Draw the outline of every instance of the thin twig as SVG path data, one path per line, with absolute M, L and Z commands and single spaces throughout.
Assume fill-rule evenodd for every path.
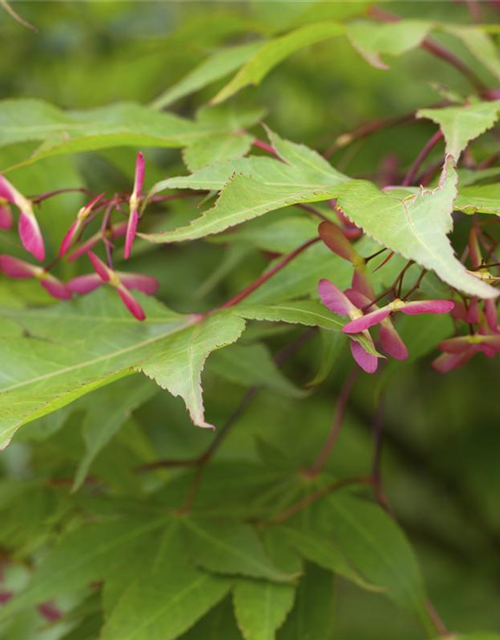
M 403 181 L 401 186 L 408 186 L 412 185 L 417 174 L 422 164 L 432 150 L 443 136 L 441 130 L 438 130 L 428 141 L 420 152 L 417 156 L 409 171 Z
M 304 472 L 308 477 L 315 477 L 320 473 L 328 459 L 337 441 L 343 422 L 348 400 L 351 392 L 359 373 L 358 367 L 352 369 L 346 378 L 339 394 L 336 405 L 333 422 L 329 433 L 323 447 L 315 461 L 309 469 Z
M 355 484 L 372 484 L 372 478 L 368 477 L 354 477 L 352 478 L 343 478 L 314 492 L 287 508 L 269 521 L 263 524 L 266 526 L 283 523 L 297 513 L 319 499 L 332 492 L 347 486 Z
M 26 27 L 36 33 L 38 32 L 38 29 L 33 25 L 20 16 L 10 5 L 6 0 L 0 0 L 0 6 L 16 21 L 20 24 Z
M 317 237 L 304 243 L 285 257 L 277 264 L 238 294 L 222 305 L 219 309 L 225 309 L 230 308 L 238 304 L 261 286 L 290 263 L 294 259 L 309 247 L 318 242 L 321 238 Z

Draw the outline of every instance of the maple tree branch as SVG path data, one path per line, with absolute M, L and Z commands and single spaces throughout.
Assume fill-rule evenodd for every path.
M 443 137 L 441 130 L 438 130 L 427 142 L 417 156 L 406 176 L 402 182 L 402 186 L 408 186 L 412 185 L 417 174 L 421 166 L 429 154 L 436 145 Z
M 316 237 L 304 243 L 285 257 L 277 264 L 258 278 L 251 284 L 238 294 L 222 305 L 219 309 L 225 309 L 230 308 L 238 304 L 256 290 L 264 284 L 277 273 L 280 271 L 305 250 L 320 240 L 320 238 Z
M 372 484 L 372 478 L 361 476 L 360 477 L 344 478 L 334 482 L 308 495 L 290 506 L 267 522 L 261 524 L 265 526 L 280 524 L 284 522 L 300 511 L 306 508 L 311 504 L 328 494 L 347 486 L 358 484 L 368 485 Z
M 350 394 L 359 374 L 359 368 L 353 368 L 346 378 L 338 396 L 334 414 L 333 422 L 330 431 L 322 448 L 315 461 L 310 468 L 304 471 L 304 474 L 309 477 L 314 478 L 320 473 L 328 459 L 336 443 L 342 426 L 345 413 Z

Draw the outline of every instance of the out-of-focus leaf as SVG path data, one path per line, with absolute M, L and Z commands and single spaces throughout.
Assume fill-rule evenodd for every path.
M 180 544 L 176 544 L 170 537 L 180 533 L 176 522 L 173 533 L 167 532 L 158 550 L 157 557 L 124 592 L 105 624 L 100 637 L 104 640 L 136 640 L 143 637 L 149 640 L 173 640 L 178 637 L 226 596 L 232 584 L 227 579 L 197 570 L 186 561 L 179 553 Z
M 279 584 L 267 581 L 247 580 L 239 579 L 233 590 L 233 599 L 236 618 L 245 640 L 274 640 L 276 631 L 284 622 L 293 605 L 295 594 L 295 586 L 284 584 Z
M 419 46 L 431 30 L 433 25 L 429 22 L 420 20 L 402 20 L 395 23 L 381 24 L 371 21 L 356 21 L 347 25 L 346 30 L 348 38 L 359 53 L 373 66 L 380 69 L 389 69 L 388 65 L 381 59 L 380 54 L 387 54 L 393 56 L 399 56 Z
M 98 524 L 82 527 L 70 533 L 46 556 L 35 572 L 27 588 L 0 609 L 0 622 L 18 612 L 37 603 L 44 602 L 61 594 L 87 587 L 90 583 L 103 579 L 121 563 L 126 562 L 128 553 L 133 553 L 135 547 L 145 543 L 146 539 L 151 543 L 148 536 L 165 523 L 165 517 L 144 519 L 135 521 L 129 518 L 125 520 Z
M 322 383 L 328 376 L 334 367 L 340 353 L 346 342 L 343 334 L 330 331 L 323 331 L 320 332 L 322 344 L 320 365 L 316 374 L 307 385 L 308 388 Z
M 457 160 L 462 152 L 470 142 L 489 129 L 496 123 L 500 109 L 500 100 L 474 103 L 470 105 L 448 107 L 437 109 L 420 109 L 416 116 L 430 119 L 440 126 L 446 141 L 446 153 L 452 155 Z
M 475 26 L 454 25 L 446 24 L 445 30 L 460 39 L 469 50 L 476 58 L 483 65 L 498 79 L 500 79 L 500 56 L 497 48 L 489 35 L 479 28 Z
M 403 607 L 411 611 L 432 631 L 432 626 L 425 605 L 425 593 L 421 573 L 413 551 L 401 530 L 391 517 L 384 512 L 382 508 L 362 499 L 337 493 L 326 498 L 322 504 L 323 521 L 330 523 L 332 534 L 337 545 L 346 558 L 369 582 L 387 588 L 386 595 Z
M 233 382 L 247 386 L 263 386 L 276 391 L 288 397 L 302 397 L 307 393 L 297 387 L 285 377 L 275 364 L 267 348 L 262 344 L 253 344 L 249 345 L 234 345 L 213 354 L 210 360 L 210 368 L 218 374 Z
M 253 137 L 242 133 L 231 133 L 227 134 L 220 134 L 209 137 L 188 147 L 184 150 L 183 157 L 185 163 L 190 171 L 196 171 L 208 165 L 224 162 L 241 158 L 246 155 L 252 146 Z
M 240 70 L 233 79 L 218 92 L 212 102 L 216 104 L 227 99 L 249 84 L 258 85 L 272 69 L 285 59 L 300 49 L 344 33 L 344 27 L 340 23 L 324 21 L 320 23 L 307 25 L 269 42 L 263 45 Z
M 157 387 L 146 379 L 136 376 L 121 380 L 97 391 L 90 397 L 85 399 L 87 412 L 82 425 L 82 432 L 86 450 L 84 456 L 80 461 L 76 473 L 73 487 L 74 491 L 81 486 L 93 461 L 98 454 L 109 442 L 119 429 L 130 416 L 132 411 L 152 397 L 157 391 Z
M 261 40 L 231 47 L 226 47 L 212 54 L 177 83 L 168 89 L 152 102 L 151 106 L 156 109 L 163 109 L 174 102 L 203 88 L 235 71 L 249 59 L 262 45 Z
M 308 563 L 304 577 L 300 581 L 294 606 L 284 625 L 277 633 L 277 640 L 332 640 L 335 623 L 335 577 L 333 573 Z
M 274 566 L 266 554 L 260 540 L 252 527 L 238 522 L 189 517 L 182 520 L 188 535 L 190 552 L 195 563 L 207 570 L 222 574 L 235 575 L 241 575 L 256 578 L 265 578 L 272 581 L 283 582 L 290 581 L 294 576 Z

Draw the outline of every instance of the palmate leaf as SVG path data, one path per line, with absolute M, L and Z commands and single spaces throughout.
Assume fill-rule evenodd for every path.
M 24 166 L 49 156 L 121 146 L 183 147 L 203 138 L 225 130 L 211 125 L 193 122 L 172 114 L 161 112 L 133 103 L 118 103 L 85 111 L 65 112 L 50 104 L 39 100 L 5 100 L 0 102 L 0 146 L 23 142 L 34 142 L 38 141 L 42 143 L 27 159 L 13 166 Z M 0 167 L 4 172 L 8 167 Z
M 210 370 L 232 382 L 246 386 L 260 386 L 271 389 L 288 397 L 293 397 L 297 398 L 304 397 L 307 393 L 295 386 L 277 367 L 269 351 L 263 343 L 245 345 L 235 344 L 213 354 L 210 360 Z
M 246 576 L 256 578 L 263 578 L 278 582 L 287 582 L 293 580 L 295 575 L 282 570 L 273 563 L 266 554 L 259 538 L 253 528 L 240 522 L 225 520 L 217 520 L 210 518 L 199 518 L 187 517 L 182 520 L 187 535 L 190 552 L 195 563 L 206 570 L 222 574 Z
M 277 633 L 277 640 L 332 640 L 335 623 L 335 577 L 333 573 L 312 564 L 307 564 L 305 574 L 300 581 L 294 606 L 284 625 Z
M 186 226 L 167 232 L 142 236 L 153 242 L 178 242 L 196 239 L 221 232 L 240 223 L 256 218 L 270 211 L 298 203 L 326 200 L 336 197 L 339 192 L 339 186 L 350 180 L 335 169 L 317 153 L 302 145 L 283 140 L 275 134 L 271 134 L 271 141 L 284 161 L 259 157 L 252 157 L 214 165 L 200 170 L 190 176 L 168 179 L 157 184 L 152 190 L 151 195 L 168 188 L 180 188 L 222 190 L 216 205 Z
M 68 534 L 46 555 L 34 574 L 26 589 L 0 609 L 0 622 L 24 609 L 66 593 L 75 591 L 89 586 L 92 582 L 104 579 L 109 575 L 122 563 L 126 562 L 128 554 L 133 553 L 136 548 L 146 544 L 151 544 L 157 536 L 151 537 L 152 532 L 166 525 L 166 515 L 161 518 L 146 518 L 138 520 L 127 518 L 122 520 L 91 525 L 82 527 Z
M 497 79 L 500 79 L 500 55 L 498 49 L 495 45 L 490 36 L 479 27 L 460 25 L 448 25 L 443 28 L 448 32 L 459 38 L 480 63 L 484 65 Z
M 21 425 L 55 410 L 77 398 L 109 382 L 141 370 L 175 395 L 182 396 L 195 421 L 205 427 L 199 375 L 210 350 L 237 340 L 244 327 L 244 321 L 236 316 L 216 314 L 201 324 L 196 317 L 176 314 L 157 302 L 144 296 L 140 298 L 149 319 L 140 324 L 126 311 L 114 292 L 104 289 L 70 303 L 64 303 L 45 310 L 2 310 L 1 315 L 17 322 L 29 333 L 30 337 L 0 339 L 0 351 L 4 364 L 0 377 L 0 441 L 5 445 Z M 54 336 L 54 320 L 58 323 L 57 336 Z
M 235 71 L 249 59 L 262 45 L 261 40 L 231 47 L 226 47 L 214 53 L 208 57 L 178 82 L 163 93 L 151 103 L 151 107 L 158 109 L 163 109 L 174 102 L 203 88 Z
M 446 140 L 446 153 L 452 155 L 457 160 L 461 153 L 465 149 L 469 142 L 473 140 L 493 126 L 498 118 L 500 110 L 500 100 L 486 102 L 480 102 L 469 105 L 449 107 L 438 109 L 422 109 L 417 112 L 418 117 L 430 119 L 440 126 Z
M 457 193 L 457 177 L 452 156 L 448 156 L 439 185 L 435 190 L 423 190 L 419 193 L 402 199 L 382 192 L 371 183 L 363 181 L 353 182 L 343 187 L 343 191 L 337 202 L 347 216 L 378 242 L 407 258 L 436 273 L 443 281 L 464 292 L 484 298 L 495 298 L 498 292 L 471 274 L 465 268 L 456 258 L 447 235 L 452 230 L 452 216 L 453 206 Z
M 331 495 L 322 502 L 320 514 L 326 527 L 330 527 L 331 533 L 338 547 L 344 556 L 367 581 L 385 588 L 385 594 L 401 606 L 413 612 L 432 633 L 432 626 L 425 605 L 425 593 L 422 576 L 418 564 L 411 547 L 396 523 L 379 506 L 357 497 L 338 493 Z
M 274 640 L 276 631 L 284 622 L 293 605 L 295 594 L 295 587 L 291 585 L 274 583 L 267 581 L 238 580 L 233 591 L 233 601 L 237 622 L 245 640 Z
M 154 555 L 132 583 L 125 587 L 115 606 L 111 611 L 100 636 L 101 640 L 173 640 L 178 637 L 226 596 L 232 586 L 230 580 L 198 570 L 190 564 L 182 553 L 182 533 L 178 522 L 174 522 L 168 527 L 159 544 Z
M 90 400 L 84 403 L 87 410 L 82 426 L 82 433 L 85 444 L 85 453 L 79 463 L 75 476 L 73 490 L 78 489 L 82 484 L 93 461 L 101 450 L 105 447 L 120 428 L 130 416 L 131 412 L 154 395 L 159 390 L 153 383 L 145 379 L 135 376 L 120 380 L 113 384 L 94 392 Z

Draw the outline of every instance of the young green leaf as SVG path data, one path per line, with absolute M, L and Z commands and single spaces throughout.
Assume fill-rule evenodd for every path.
M 42 141 L 41 145 L 25 160 L 16 166 L 24 166 L 50 156 L 85 151 L 121 146 L 131 146 L 182 147 L 220 131 L 220 128 L 194 123 L 175 115 L 158 111 L 133 103 L 118 103 L 85 111 L 65 112 L 50 104 L 36 100 L 5 100 L 0 102 L 0 121 L 1 125 L 0 146 L 29 141 Z
M 232 80 L 219 91 L 211 102 L 215 104 L 223 102 L 249 84 L 258 85 L 272 69 L 285 59 L 300 49 L 344 33 L 344 26 L 338 23 L 325 21 L 320 23 L 307 25 L 269 42 L 263 45 L 248 61 L 240 70 Z
M 266 347 L 262 344 L 238 345 L 230 345 L 227 349 L 215 352 L 210 359 L 210 369 L 219 375 L 231 381 L 244 386 L 263 386 L 289 397 L 301 398 L 307 393 L 297 387 L 279 370 Z
M 333 573 L 312 564 L 308 564 L 304 575 L 300 581 L 294 606 L 284 625 L 277 633 L 277 640 L 332 640 L 335 623 L 335 577 Z
M 174 102 L 203 88 L 235 71 L 247 61 L 262 45 L 261 40 L 231 47 L 225 47 L 209 56 L 177 83 L 169 88 L 151 103 L 151 107 L 159 110 L 169 106 Z
M 322 504 L 324 522 L 330 523 L 332 533 L 338 547 L 347 559 L 369 582 L 387 588 L 386 595 L 402 606 L 416 614 L 424 624 L 429 624 L 428 615 L 425 606 L 425 594 L 422 577 L 414 554 L 403 533 L 390 517 L 379 506 L 358 498 L 339 494 L 328 496 Z
M 205 569 L 218 573 L 232 575 L 241 575 L 256 578 L 264 578 L 272 581 L 285 582 L 293 579 L 294 575 L 285 572 L 274 566 L 266 554 L 260 540 L 252 527 L 238 522 L 187 517 L 182 521 L 185 526 L 188 537 L 189 548 L 194 562 Z
M 449 107 L 437 109 L 420 109 L 416 115 L 421 118 L 427 118 L 439 125 L 446 140 L 446 153 L 452 155 L 457 161 L 461 153 L 470 142 L 495 125 L 500 109 L 500 100 L 486 102 L 479 102 L 469 105 Z
M 165 517 L 153 519 L 149 518 L 135 521 L 131 518 L 81 527 L 65 536 L 59 544 L 46 555 L 34 574 L 26 589 L 19 594 L 0 609 L 0 622 L 24 609 L 66 593 L 75 591 L 89 586 L 91 582 L 102 580 L 127 559 L 127 555 L 134 552 L 135 548 L 143 544 L 151 544 L 150 534 L 165 524 Z
M 181 396 L 185 403 L 194 424 L 198 426 L 212 428 L 212 426 L 205 421 L 201 382 L 201 374 L 206 360 L 211 352 L 234 342 L 240 337 L 245 327 L 245 322 L 231 313 L 222 313 L 211 317 L 192 326 L 189 331 L 173 336 L 169 342 L 168 349 L 159 350 L 142 364 L 137 365 L 137 369 L 156 381 L 162 388 L 167 389 L 173 396 Z
M 369 64 L 380 69 L 389 69 L 388 65 L 381 59 L 380 54 L 387 54 L 393 56 L 399 56 L 419 46 L 433 28 L 432 23 L 420 20 L 402 20 L 396 23 L 380 24 L 375 22 L 359 20 L 347 25 L 346 30 L 349 39 L 355 48 Z
M 339 196 L 338 203 L 345 215 L 381 244 L 428 269 L 433 270 L 445 282 L 458 289 L 470 294 L 485 298 L 495 298 L 498 292 L 471 274 L 465 268 L 456 258 L 447 235 L 452 229 L 452 214 L 454 202 L 457 196 L 457 177 L 452 156 L 448 156 L 439 186 L 432 190 L 423 190 L 419 193 L 402 199 L 382 192 L 371 183 L 363 181 L 355 181 L 342 187 L 343 193 Z
M 83 483 L 93 461 L 101 450 L 105 447 L 120 428 L 130 416 L 132 411 L 152 397 L 157 391 L 157 387 L 147 379 L 134 376 L 116 382 L 93 393 L 84 405 L 87 410 L 82 426 L 82 433 L 86 449 L 85 454 L 79 463 L 75 476 L 73 490 L 78 489 Z
M 233 592 L 233 598 L 235 613 L 238 625 L 243 635 L 246 640 L 274 640 L 277 629 L 283 624 L 293 605 L 295 594 L 295 586 L 248 579 L 244 580 L 240 579 L 236 583 Z
M 184 397 L 195 420 L 204 424 L 199 378 L 203 364 L 210 351 L 237 339 L 244 328 L 244 321 L 234 316 L 212 316 L 206 327 L 192 316 L 182 316 L 171 311 L 156 301 L 144 297 L 144 308 L 149 317 L 145 322 L 140 323 L 130 316 L 112 292 L 104 289 L 70 303 L 64 303 L 46 310 L 3 310 L 2 314 L 19 322 L 34 338 L 0 339 L 0 351 L 5 364 L 0 380 L 0 440 L 5 446 L 18 428 L 27 422 L 56 410 L 88 392 L 131 373 L 135 370 L 144 372 L 173 393 Z M 60 319 L 57 342 L 54 342 L 54 317 Z

